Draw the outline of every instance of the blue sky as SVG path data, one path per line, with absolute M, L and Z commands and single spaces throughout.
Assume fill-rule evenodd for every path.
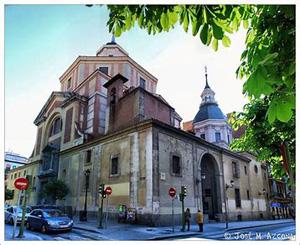
M 36 126 L 32 123 L 53 90 L 60 90 L 59 77 L 79 55 L 95 55 L 98 48 L 111 39 L 106 23 L 108 19 L 108 12 L 105 6 L 88 8 L 83 5 L 5 5 L 5 12 L 5 105 L 5 150 L 11 150 L 29 157 L 34 146 L 36 135 Z M 219 52 L 214 52 L 212 48 L 204 46 L 197 37 L 184 33 L 181 27 L 177 27 L 168 33 L 150 36 L 144 31 L 136 28 L 124 34 L 116 40 L 129 54 L 136 61 L 143 66 L 159 79 L 157 92 L 164 96 L 186 121 L 192 119 L 197 112 L 200 102 L 200 95 L 204 87 L 204 66 L 208 65 L 208 76 L 210 85 L 216 93 L 216 98 L 224 113 L 241 109 L 246 100 L 242 95 L 242 81 L 237 80 L 234 73 L 239 63 L 240 54 L 244 47 L 245 29 L 231 36 L 232 44 L 230 48 L 220 48 Z

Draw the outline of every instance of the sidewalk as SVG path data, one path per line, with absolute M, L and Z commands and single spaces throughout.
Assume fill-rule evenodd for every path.
M 194 235 L 199 234 L 198 229 L 198 225 L 191 225 L 190 231 L 181 232 L 181 226 L 175 226 L 174 233 L 172 231 L 172 227 L 150 227 L 143 225 L 137 225 L 120 223 L 109 221 L 106 229 L 98 229 L 97 219 L 90 219 L 86 222 L 82 222 L 77 219 L 74 219 L 74 229 L 78 229 L 93 232 L 100 234 L 103 239 L 108 240 L 156 240 L 165 239 L 169 237 L 181 237 Z M 238 230 L 256 227 L 264 226 L 268 226 L 285 223 L 290 223 L 295 221 L 291 219 L 282 219 L 280 220 L 249 221 L 235 222 L 230 222 L 226 231 L 225 227 L 225 223 L 209 223 L 204 225 L 204 235 L 210 235 L 227 231 Z

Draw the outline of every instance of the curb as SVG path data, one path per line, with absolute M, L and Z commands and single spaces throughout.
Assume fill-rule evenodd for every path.
M 83 230 L 86 231 L 95 232 L 100 234 L 102 235 L 104 234 L 99 231 L 95 229 L 86 228 L 77 226 L 73 226 L 73 229 Z
M 162 236 L 157 236 L 146 239 L 147 240 L 161 240 L 171 238 L 186 237 L 190 237 L 192 235 L 197 235 L 200 233 L 196 232 L 189 232 L 191 233 L 177 234 L 170 234 Z

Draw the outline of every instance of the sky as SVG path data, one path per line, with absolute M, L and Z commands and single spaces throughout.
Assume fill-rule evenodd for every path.
M 60 90 L 59 78 L 79 55 L 95 55 L 98 48 L 112 39 L 106 24 L 108 17 L 108 12 L 105 6 L 94 6 L 90 8 L 80 5 L 6 5 L 4 11 L 5 22 L 4 49 L 5 109 L 5 150 L 14 152 L 29 157 L 34 147 L 36 136 L 36 126 L 32 123 L 52 92 Z M 193 37 L 190 33 L 186 34 L 180 26 L 176 26 L 172 31 L 152 36 L 148 35 L 146 31 L 135 28 L 119 37 L 115 41 L 124 48 L 132 58 L 145 68 L 158 79 L 157 93 L 161 94 L 176 110 L 182 117 L 184 121 L 192 120 L 198 111 L 201 100 L 200 96 L 205 86 L 205 78 L 204 67 L 207 66 L 209 86 L 217 93 L 215 97 L 224 114 L 234 111 L 241 111 L 243 106 L 248 101 L 242 94 L 243 81 L 236 78 L 235 72 L 240 63 L 240 55 L 244 49 L 244 43 L 246 31 L 242 27 L 238 33 L 230 35 L 232 42 L 230 48 L 224 48 L 219 44 L 218 53 L 201 43 L 199 36 Z

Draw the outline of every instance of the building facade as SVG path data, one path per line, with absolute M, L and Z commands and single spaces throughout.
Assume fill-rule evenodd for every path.
M 60 78 L 61 91 L 52 93 L 34 122 L 37 127 L 37 136 L 33 155 L 27 168 L 32 180 L 33 193 L 30 197 L 29 204 L 53 203 L 53 200 L 42 198 L 36 193 L 42 192 L 45 184 L 55 178 L 63 180 L 70 187 L 70 192 L 64 201 L 56 201 L 58 205 L 71 206 L 75 216 L 83 209 L 85 200 L 86 175 L 88 171 L 87 207 L 89 215 L 97 215 L 100 202 L 98 190 L 99 183 L 111 187 L 113 191 L 109 199 L 109 211 L 112 217 L 117 215 L 117 207 L 121 204 L 136 210 L 138 222 L 153 225 L 169 225 L 171 220 L 171 200 L 167 193 L 170 187 L 176 188 L 178 194 L 182 185 L 186 186 L 188 193 L 184 206 L 190 208 L 193 215 L 201 208 L 204 212 L 206 220 L 224 221 L 227 213 L 230 220 L 244 220 L 268 217 L 266 196 L 262 194 L 268 183 L 263 180 L 264 172 L 261 163 L 254 161 L 250 156 L 233 152 L 228 149 L 228 136 L 231 132 L 225 118 L 207 118 L 220 133 L 220 140 L 209 141 L 201 136 L 203 128 L 200 120 L 194 120 L 195 135 L 181 130 L 180 126 L 182 118 L 170 104 L 160 95 L 156 94 L 157 79 L 129 57 L 128 53 L 112 40 L 97 51 L 96 56 L 88 57 L 78 57 Z M 204 107 L 216 108 L 213 91 L 209 88 L 205 88 L 202 98 Z M 181 219 L 181 204 L 177 198 L 174 202 L 176 222 L 179 223 Z M 9 180 L 14 178 L 16 170 L 10 172 Z M 255 165 L 260 171 L 255 173 Z

